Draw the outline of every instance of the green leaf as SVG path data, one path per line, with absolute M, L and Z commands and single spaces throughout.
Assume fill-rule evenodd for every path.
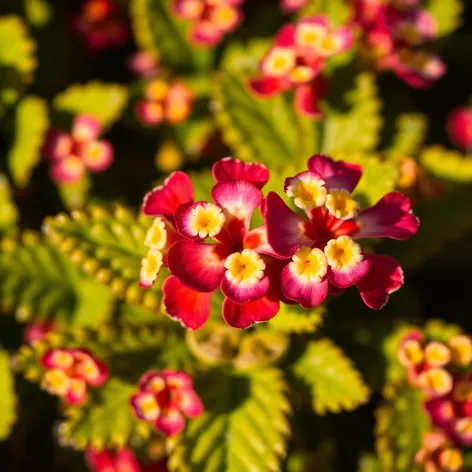
M 378 97 L 378 93 L 374 76 L 364 73 L 356 77 L 354 89 L 346 94 L 345 101 L 349 108 L 346 112 L 336 110 L 332 108 L 328 109 L 324 124 L 324 131 L 322 145 L 322 152 L 329 155 L 344 152 L 371 152 L 377 147 L 380 137 L 380 131 L 383 124 L 381 113 L 382 104 Z
M 18 105 L 16 109 L 14 142 L 8 154 L 8 165 L 14 183 L 19 187 L 24 187 L 28 184 L 33 170 L 40 161 L 43 145 L 49 125 L 47 103 L 42 99 L 35 96 L 27 96 Z
M 155 289 L 145 290 L 139 288 L 138 283 L 142 257 L 146 257 L 147 251 L 144 242 L 146 232 L 152 221 L 118 205 L 113 209 L 97 206 L 92 206 L 84 211 L 75 211 L 69 216 L 65 214 L 60 214 L 53 218 L 46 218 L 44 225 L 44 230 L 50 241 L 69 257 L 71 261 L 99 282 L 110 286 L 114 295 L 125 299 L 130 303 L 139 303 L 150 309 L 156 309 L 160 304 L 159 283 L 155 283 Z
M 420 472 L 414 464 L 414 456 L 421 446 L 423 434 L 429 430 L 431 426 L 426 412 L 423 407 L 424 398 L 422 393 L 417 389 L 404 385 L 397 386 L 388 383 L 384 390 L 385 400 L 378 409 L 376 415 L 376 443 L 377 455 L 381 464 L 381 470 L 385 472 Z
M 6 439 L 10 434 L 16 420 L 16 412 L 17 400 L 14 388 L 14 379 L 10 367 L 9 358 L 8 353 L 4 350 L 0 350 L 0 389 L 1 393 L 0 398 L 0 409 L 1 413 L 0 418 L 0 441 Z
M 132 0 L 130 4 L 133 31 L 138 44 L 142 49 L 155 52 L 159 55 L 163 64 L 173 69 L 185 72 L 191 72 L 207 70 L 212 67 L 214 55 L 214 48 L 195 47 L 191 45 L 188 36 L 189 23 L 182 21 L 171 10 L 171 2 L 167 0 Z
M 31 24 L 36 27 L 43 27 L 48 24 L 50 20 L 53 15 L 53 11 L 51 6 L 44 0 L 25 0 L 24 4 L 25 12 L 26 16 Z
M 437 28 L 436 33 L 437 36 L 444 36 L 449 34 L 456 30 L 462 24 L 461 14 L 464 8 L 461 0 L 449 0 L 445 1 L 441 0 L 427 0 L 425 7 L 432 14 L 436 21 Z
M 76 182 L 68 183 L 63 183 L 58 185 L 59 194 L 64 205 L 67 209 L 72 210 L 81 209 L 86 205 L 92 182 L 90 177 L 88 174 L 84 174 L 81 179 Z
M 349 19 L 351 12 L 348 2 L 341 0 L 309 0 L 307 5 L 301 10 L 301 17 L 319 14 L 325 15 L 338 26 L 346 23 Z
M 221 69 L 229 73 L 240 74 L 251 76 L 251 75 L 256 76 L 259 72 L 259 64 L 261 60 L 265 55 L 271 46 L 271 39 L 252 39 L 249 43 L 245 43 L 237 41 L 232 41 L 225 49 L 221 64 Z
M 421 163 L 426 170 L 435 176 L 452 182 L 465 183 L 472 182 L 472 157 L 464 157 L 460 152 L 453 150 L 449 150 L 441 146 L 432 146 L 424 149 L 420 157 Z
M 242 373 L 219 370 L 215 370 L 196 378 L 195 387 L 205 406 L 205 412 L 201 417 L 190 421 L 184 433 L 169 441 L 170 448 L 169 469 L 173 472 L 235 472 L 255 470 L 262 472 L 280 470 L 280 460 L 286 450 L 289 427 L 286 415 L 291 411 L 286 395 L 286 384 L 279 370 L 272 368 Z
M 350 359 L 331 341 L 327 339 L 313 341 L 309 343 L 306 350 L 294 366 L 294 373 L 302 379 L 311 388 L 313 407 L 316 412 L 321 415 L 330 412 L 336 413 L 342 410 L 351 411 L 367 401 L 369 397 L 369 389 L 364 383 L 360 374 L 354 367 Z
M 10 186 L 6 177 L 4 174 L 0 173 L 0 232 L 6 231 L 16 224 L 19 216 L 17 208 L 12 198 Z
M 323 322 L 323 317 L 326 310 L 321 306 L 311 310 L 305 309 L 297 305 L 288 305 L 282 304 L 279 313 L 273 319 L 268 322 L 268 326 L 275 331 L 280 331 L 285 333 L 304 334 L 312 333 L 316 332 Z
M 95 116 L 105 127 L 109 126 L 120 117 L 128 101 L 128 91 L 125 86 L 117 84 L 107 84 L 96 81 L 92 81 L 84 84 L 73 84 L 64 91 L 56 96 L 53 101 L 53 107 L 57 110 L 67 112 L 74 115 L 82 113 L 91 114 Z
M 393 144 L 386 150 L 386 154 L 390 157 L 394 158 L 405 157 L 407 156 L 412 157 L 418 154 L 425 139 L 428 126 L 428 120 L 425 115 L 417 113 L 407 113 L 399 116 L 396 121 L 396 127 L 397 129 L 393 139 Z
M 366 454 L 361 457 L 361 458 L 359 462 L 358 472 L 382 472 L 380 461 L 372 454 Z

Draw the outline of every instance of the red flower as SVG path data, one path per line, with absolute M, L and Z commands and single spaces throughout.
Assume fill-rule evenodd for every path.
M 190 33 L 190 38 L 195 44 L 206 46 L 213 46 L 219 43 L 223 39 L 224 35 L 236 29 L 242 21 L 243 15 L 240 6 L 244 0 L 172 0 L 172 4 L 176 15 L 185 20 L 191 21 L 193 24 Z
M 140 465 L 132 450 L 127 448 L 123 448 L 116 451 L 107 450 L 99 451 L 92 449 L 88 449 L 86 452 L 86 462 L 92 472 L 168 472 L 165 461 L 153 462 L 144 465 Z
M 29 344 L 33 344 L 45 338 L 47 334 L 53 331 L 55 327 L 53 322 L 49 321 L 44 322 L 36 321 L 27 325 L 24 331 L 23 336 L 25 342 Z
M 186 373 L 169 370 L 165 370 L 161 372 L 151 371 L 143 375 L 138 383 L 139 392 L 131 397 L 130 402 L 136 417 L 144 421 L 153 423 L 156 430 L 168 436 L 172 436 L 182 431 L 186 425 L 184 417 L 193 418 L 200 416 L 204 410 L 201 401 L 193 388 L 192 380 Z
M 308 2 L 308 0 L 281 0 L 281 6 L 282 10 L 286 13 L 291 13 L 305 6 Z
M 303 19 L 295 25 L 287 25 L 281 28 L 276 36 L 274 45 L 268 52 L 260 64 L 261 77 L 251 80 L 249 85 L 253 92 L 263 97 L 269 97 L 287 90 L 295 89 L 295 106 L 300 113 L 309 116 L 320 117 L 319 101 L 325 92 L 325 79 L 320 75 L 326 60 L 347 50 L 352 42 L 352 30 L 348 27 L 343 27 L 337 30 L 332 29 L 328 19 L 323 16 L 314 16 Z
M 449 115 L 447 122 L 447 130 L 450 138 L 456 147 L 470 151 L 472 150 L 472 109 L 465 107 L 458 107 Z
M 276 193 L 270 191 L 263 205 L 263 214 L 266 223 L 268 243 L 279 256 L 286 259 L 286 264 L 282 272 L 282 291 L 286 297 L 307 308 L 312 308 L 320 304 L 328 294 L 356 285 L 364 302 L 371 308 L 380 309 L 387 303 L 390 294 L 399 289 L 403 283 L 403 273 L 397 262 L 389 256 L 364 254 L 355 239 L 387 237 L 397 239 L 407 239 L 417 233 L 419 221 L 412 213 L 409 200 L 397 191 L 387 194 L 374 207 L 358 212 L 358 203 L 350 196 L 362 176 L 362 169 L 356 165 L 333 160 L 326 156 L 315 155 L 308 162 L 308 170 L 285 180 L 285 190 L 287 195 L 294 198 L 294 204 L 306 213 L 307 219 L 292 211 Z
M 47 369 L 42 379 L 42 387 L 50 393 L 64 398 L 65 402 L 71 405 L 84 403 L 87 392 L 87 386 L 98 387 L 104 384 L 108 377 L 108 369 L 106 364 L 94 358 L 90 352 L 84 349 L 55 348 L 48 351 L 42 356 L 41 361 L 42 366 Z
M 461 451 L 455 447 L 443 432 L 437 431 L 431 431 L 424 434 L 422 446 L 415 457 L 415 463 L 427 472 L 463 472 L 463 456 Z
M 99 140 L 98 137 L 102 131 L 102 126 L 97 119 L 90 115 L 82 114 L 75 118 L 71 134 L 58 130 L 51 130 L 48 135 L 44 149 L 44 156 L 51 162 L 50 173 L 52 179 L 57 183 L 70 183 L 78 181 L 83 176 L 87 169 L 94 173 L 104 172 L 113 162 L 113 149 L 111 143 L 105 140 Z

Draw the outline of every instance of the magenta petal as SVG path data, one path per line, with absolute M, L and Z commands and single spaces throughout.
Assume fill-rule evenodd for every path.
M 320 174 L 322 178 L 325 182 L 328 189 L 344 189 L 351 192 L 355 189 L 362 175 L 362 168 L 358 165 L 341 161 L 335 161 L 327 156 L 318 154 L 311 157 L 308 162 L 308 168 Z
M 206 21 L 200 21 L 195 24 L 191 33 L 191 40 L 197 44 L 204 46 L 213 46 L 217 44 L 222 40 L 223 36 L 223 32 L 213 22 L 205 20 Z
M 160 381 L 165 388 L 165 381 L 162 373 L 155 370 L 151 370 L 144 373 L 140 378 L 138 382 L 138 388 L 143 392 L 148 392 L 152 393 L 156 391 L 151 387 Z
M 253 79 L 249 81 L 249 88 L 255 93 L 262 97 L 271 97 L 285 90 L 291 86 L 287 80 L 287 79 L 276 77 L 260 77 L 262 78 Z
M 113 452 L 106 450 L 100 451 L 90 448 L 86 452 L 86 461 L 89 468 L 94 472 L 102 472 L 107 470 L 114 471 L 114 459 Z
M 208 244 L 191 241 L 181 240 L 172 245 L 168 252 L 168 266 L 173 275 L 175 275 L 187 286 L 199 292 L 212 292 L 219 286 L 224 275 L 225 270 L 224 263 L 226 258 L 229 254 L 221 244 Z M 173 281 L 171 286 L 174 286 L 175 281 Z
M 142 472 L 141 467 L 132 450 L 127 448 L 123 448 L 116 452 L 115 465 L 117 472 Z M 100 469 L 95 472 L 106 472 L 106 469 Z
M 188 417 L 193 418 L 200 416 L 204 412 L 204 407 L 200 399 L 194 390 L 190 388 L 182 389 L 178 394 L 177 405 L 182 412 Z
M 267 229 L 267 238 L 270 245 L 276 253 L 283 257 L 291 257 L 301 245 L 311 246 L 315 242 L 305 235 L 305 226 L 307 221 L 290 209 L 281 198 L 280 196 L 273 192 L 269 192 L 265 200 L 263 215 Z
M 105 171 L 112 163 L 114 154 L 112 144 L 108 141 L 90 141 L 81 146 L 81 153 L 80 155 L 85 165 L 91 172 L 95 172 L 97 173 Z
M 213 165 L 212 172 L 214 178 L 217 183 L 219 182 L 231 180 L 245 180 L 251 183 L 261 190 L 269 179 L 269 172 L 266 166 L 262 164 L 247 162 L 243 162 L 238 159 L 235 159 L 231 157 L 226 157 L 218 161 Z
M 381 309 L 388 301 L 389 295 L 397 290 L 403 285 L 404 281 L 403 271 L 398 263 L 394 258 L 387 255 L 364 255 L 370 264 L 368 273 L 356 283 L 356 285 L 365 304 L 369 307 L 375 309 Z
M 465 107 L 458 107 L 449 116 L 446 123 L 449 136 L 456 147 L 463 149 L 472 149 L 472 109 Z
M 44 155 L 47 159 L 54 160 L 59 160 L 68 156 L 72 153 L 73 146 L 73 142 L 71 136 L 64 132 L 57 130 L 50 130 L 47 136 L 43 151 Z
M 147 216 L 156 216 L 161 215 L 168 216 L 172 216 L 179 207 L 181 205 L 193 202 L 194 194 L 192 181 L 188 175 L 180 171 L 175 171 L 165 181 L 163 185 L 155 188 L 145 196 L 142 208 L 143 213 Z
M 244 238 L 243 243 L 244 249 L 251 249 L 260 254 L 265 254 L 279 259 L 282 257 L 276 253 L 272 247 L 268 242 L 267 235 L 267 230 L 265 225 L 255 228 L 247 233 Z
M 86 141 L 90 141 L 96 139 L 99 135 L 101 133 L 102 127 L 101 123 L 93 116 L 85 114 L 82 114 L 77 117 L 74 122 L 72 130 L 72 136 L 74 140 L 82 142 Z
M 61 159 L 53 162 L 50 168 L 50 176 L 53 181 L 58 184 L 62 183 L 66 184 L 69 183 L 73 183 L 79 181 L 84 174 L 86 169 L 84 163 L 80 158 L 76 156 L 71 155 Z
M 366 275 L 369 269 L 369 259 L 365 258 L 351 268 L 339 270 L 335 270 L 330 267 L 328 269 L 328 277 L 330 282 L 339 288 L 345 289 L 353 285 Z
M 210 303 L 211 293 L 198 292 L 184 286 L 177 277 L 171 276 L 164 281 L 163 288 L 164 297 L 163 302 L 167 313 L 173 318 L 179 321 L 186 327 L 193 330 L 198 329 L 205 324 L 208 319 L 210 312 Z
M 41 359 L 41 364 L 47 369 L 60 368 L 58 369 L 66 370 L 72 366 L 74 361 L 73 355 L 66 349 L 51 349 L 44 354 Z
M 287 298 L 298 303 L 305 308 L 314 308 L 322 303 L 328 294 L 328 281 L 326 277 L 318 282 L 306 281 L 296 276 L 291 272 L 289 263 L 282 271 L 282 291 Z
M 249 327 L 256 323 L 270 320 L 277 314 L 280 308 L 280 304 L 279 301 L 268 296 L 264 296 L 259 300 L 242 304 L 238 304 L 225 297 L 223 305 L 223 318 L 227 324 L 235 328 L 244 329 Z
M 179 433 L 184 429 L 185 425 L 185 421 L 183 416 L 177 408 L 169 408 L 161 411 L 155 423 L 156 430 L 161 432 L 167 436 L 173 436 Z
M 64 400 L 70 405 L 77 405 L 81 404 L 85 401 L 87 393 L 87 389 L 85 381 L 82 379 L 72 378 L 74 379 L 70 379 L 70 384 L 69 389 L 65 395 Z
M 186 372 L 182 371 L 175 371 L 171 369 L 166 369 L 161 372 L 163 378 L 167 381 L 168 386 L 181 389 L 191 389 L 193 386 L 193 382 L 190 376 Z
M 350 48 L 353 42 L 353 31 L 351 27 L 347 26 L 338 29 L 335 34 L 335 37 L 339 39 L 339 48 L 335 54 L 339 54 L 345 51 Z
M 408 239 L 416 234 L 419 228 L 420 223 L 418 218 L 413 214 L 410 201 L 406 196 L 399 192 L 392 192 L 385 195 L 375 206 L 360 212 L 356 220 L 359 226 L 358 231 L 352 235 L 354 239 L 366 238 L 375 238 L 386 237 L 401 240 Z
M 315 85 L 312 83 L 308 84 L 304 84 L 300 85 L 296 88 L 295 97 L 295 107 L 298 112 L 303 115 L 314 118 L 319 119 L 321 118 L 323 114 L 320 108 L 320 102 L 322 95 Z
M 281 27 L 277 33 L 275 38 L 274 45 L 278 47 L 291 47 L 295 46 L 295 26 L 290 24 Z
M 270 284 L 269 279 L 267 276 L 253 285 L 236 284 L 232 282 L 224 275 L 221 285 L 221 290 L 224 295 L 237 303 L 244 303 L 254 301 L 259 299 L 267 293 Z

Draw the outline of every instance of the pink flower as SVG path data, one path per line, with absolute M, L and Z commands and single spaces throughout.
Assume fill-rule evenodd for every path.
M 236 29 L 242 21 L 243 15 L 240 6 L 244 0 L 172 0 L 173 8 L 177 16 L 193 23 L 190 32 L 190 37 L 193 42 L 199 45 L 206 46 L 215 46 L 223 39 L 224 35 Z
M 415 464 L 421 467 L 426 472 L 463 472 L 463 455 L 461 451 L 455 447 L 443 432 L 439 431 L 431 431 L 424 434 L 421 448 L 417 453 L 415 457 Z
M 308 2 L 308 0 L 281 0 L 281 6 L 282 10 L 286 13 L 291 13 L 305 6 Z
M 171 370 L 163 370 L 162 372 L 150 371 L 143 375 L 138 383 L 138 392 L 131 397 L 130 402 L 134 413 L 138 419 L 151 423 L 157 431 L 167 436 L 172 436 L 181 432 L 185 426 L 185 417 L 194 418 L 200 416 L 204 410 L 203 404 L 194 389 L 191 378 L 184 372 L 178 372 Z
M 447 130 L 450 138 L 454 145 L 459 148 L 468 151 L 472 150 L 472 109 L 465 107 L 458 107 L 450 114 L 447 120 Z
M 67 404 L 71 405 L 82 404 L 85 400 L 88 386 L 94 387 L 98 387 L 104 384 L 108 377 L 108 368 L 105 363 L 94 358 L 88 350 L 83 349 L 55 348 L 48 351 L 41 357 L 41 364 L 46 370 L 43 376 L 41 383 L 42 388 L 54 395 L 62 397 Z
M 135 108 L 135 112 L 139 120 L 144 124 L 150 126 L 154 126 L 160 123 L 165 122 L 173 124 L 183 121 L 190 115 L 194 98 L 192 93 L 186 86 L 179 82 L 175 81 L 169 84 L 161 79 L 157 78 L 150 81 L 146 84 L 144 98 L 138 101 Z
M 362 175 L 362 169 L 357 165 L 333 160 L 327 156 L 315 155 L 308 162 L 308 170 L 285 180 L 285 193 L 294 200 L 294 204 L 306 214 L 305 218 L 290 209 L 276 193 L 270 191 L 263 205 L 263 215 L 266 223 L 268 243 L 279 256 L 285 259 L 285 266 L 282 272 L 281 285 L 283 294 L 289 299 L 307 308 L 312 308 L 320 304 L 328 294 L 356 285 L 364 302 L 371 308 L 380 309 L 387 303 L 390 294 L 399 289 L 403 284 L 403 273 L 397 261 L 389 256 L 365 254 L 355 240 L 385 237 L 402 240 L 412 237 L 419 229 L 419 222 L 412 212 L 409 200 L 397 191 L 386 195 L 373 207 L 359 211 L 359 204 L 351 195 Z
M 111 47 L 119 47 L 125 44 L 128 38 L 128 32 L 125 24 L 121 17 L 119 9 L 116 3 L 112 0 L 84 0 L 82 6 L 81 12 L 73 18 L 73 28 L 83 38 L 90 49 L 94 51 L 99 51 Z
M 91 115 L 82 114 L 76 117 L 74 121 L 71 134 L 54 129 L 49 132 L 43 151 L 45 158 L 50 161 L 50 177 L 57 183 L 72 183 L 80 180 L 86 171 L 97 173 L 105 171 L 111 164 L 113 160 L 113 149 L 110 142 L 97 139 L 103 129 L 100 122 Z
M 129 59 L 128 64 L 131 70 L 137 75 L 141 77 L 146 78 L 156 75 L 158 71 L 158 67 L 159 63 L 154 54 L 148 51 L 136 51 Z
M 45 338 L 48 333 L 54 331 L 54 323 L 49 321 L 45 322 L 36 321 L 27 325 L 24 331 L 23 335 L 25 342 L 29 344 L 33 344 Z
M 324 78 L 320 75 L 322 71 L 326 60 L 347 50 L 352 45 L 352 31 L 350 27 L 343 27 L 333 31 L 327 17 L 321 16 L 314 16 L 303 19 L 295 25 L 287 25 L 281 28 L 276 36 L 274 45 L 267 53 L 260 66 L 261 76 L 250 81 L 249 85 L 252 91 L 262 97 L 270 97 L 287 90 L 295 89 L 295 107 L 302 114 L 313 117 L 320 117 L 319 101 L 324 96 L 326 87 Z

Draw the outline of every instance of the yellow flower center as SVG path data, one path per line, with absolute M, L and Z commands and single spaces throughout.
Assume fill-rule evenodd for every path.
M 230 281 L 236 284 L 247 285 L 253 285 L 259 282 L 264 276 L 265 264 L 261 257 L 253 249 L 245 249 L 240 253 L 234 253 L 227 257 L 225 262 L 226 276 Z
M 167 115 L 168 119 L 172 122 L 176 122 L 183 121 L 190 114 L 191 108 L 188 102 L 180 102 L 178 103 L 172 103 L 167 110 Z
M 147 84 L 145 94 L 146 97 L 151 100 L 160 101 L 164 100 L 167 96 L 169 89 L 168 84 L 162 80 L 153 80 Z
M 141 397 L 138 402 L 138 407 L 142 415 L 149 421 L 155 420 L 158 416 L 160 410 L 154 395 L 150 394 Z
M 327 262 L 325 254 L 320 249 L 316 248 L 312 249 L 303 245 L 295 254 L 292 258 L 292 262 L 289 265 L 290 272 L 297 277 L 307 282 L 317 283 L 327 274 Z
M 296 42 L 298 46 L 305 47 L 311 47 L 318 46 L 326 35 L 326 29 L 320 25 L 300 24 L 297 29 L 296 34 Z
M 208 203 L 205 205 L 199 205 L 192 209 L 189 219 L 189 223 L 190 233 L 194 236 L 199 236 L 200 238 L 213 237 L 220 232 L 225 222 L 225 217 L 220 207 L 212 203 Z
M 224 29 L 232 26 L 236 22 L 238 18 L 238 14 L 235 9 L 228 5 L 221 5 L 216 8 L 212 16 L 212 20 L 213 19 L 217 26 Z
M 80 379 L 71 379 L 70 384 L 70 388 L 75 394 L 82 395 L 85 393 L 86 389 L 86 384 Z
M 146 257 L 142 259 L 140 276 L 140 280 L 148 285 L 152 285 L 163 264 L 163 257 L 162 253 L 158 250 L 150 249 Z
M 287 195 L 294 198 L 294 204 L 299 208 L 307 210 L 322 206 L 326 200 L 327 192 L 324 181 L 309 175 L 301 175 L 301 176 L 294 178 L 286 190 Z
M 155 377 L 147 383 L 147 389 L 152 392 L 157 393 L 161 391 L 165 388 L 165 383 L 164 379 L 157 377 Z
M 418 378 L 420 385 L 438 395 L 443 395 L 450 392 L 452 387 L 452 378 L 448 372 L 442 368 L 432 368 L 432 369 L 425 371 L 420 374 Z
M 459 433 L 467 435 L 472 435 L 472 418 L 461 418 L 456 424 L 456 431 Z
M 333 35 L 326 35 L 328 36 L 324 37 L 320 43 L 319 48 L 320 53 L 325 56 L 330 55 L 336 53 L 339 48 L 339 41 L 337 37 Z
M 154 121 L 158 121 L 162 119 L 164 115 L 164 110 L 162 104 L 157 102 L 149 102 L 147 105 L 145 112 L 148 117 L 152 120 Z
M 469 336 L 463 335 L 453 336 L 450 340 L 449 338 L 448 344 L 451 350 L 452 363 L 462 366 L 467 366 L 471 362 L 472 358 L 472 342 Z
M 81 363 L 78 369 L 80 373 L 86 377 L 87 378 L 94 378 L 98 377 L 99 373 L 99 370 L 95 362 L 91 361 L 86 361 Z
M 291 81 L 299 83 L 306 82 L 312 79 L 313 75 L 313 71 L 310 67 L 306 66 L 297 66 L 290 74 L 290 79 Z
M 263 66 L 264 71 L 263 72 L 267 75 L 282 76 L 288 73 L 295 65 L 295 54 L 291 49 L 287 48 L 274 48 L 269 54 Z
M 66 394 L 69 388 L 70 384 L 70 380 L 63 370 L 57 369 L 53 369 L 46 372 L 43 378 L 42 383 L 42 387 L 51 394 L 62 396 Z
M 348 219 L 352 218 L 356 216 L 359 205 L 355 200 L 351 198 L 351 194 L 344 189 L 332 189 L 329 193 L 326 198 L 326 206 L 329 212 L 337 218 L 342 219 Z
M 102 144 L 98 141 L 94 141 L 87 144 L 87 160 L 90 161 L 95 162 L 100 160 L 103 156 L 103 149 Z
M 442 343 L 433 341 L 428 344 L 425 348 L 425 358 L 426 362 L 430 365 L 439 367 L 446 365 L 450 361 L 451 357 L 451 353 L 448 347 Z
M 363 257 L 360 246 L 356 243 L 348 236 L 341 236 L 336 239 L 333 239 L 328 242 L 324 250 L 329 266 L 335 270 L 343 270 L 351 268 L 363 260 Z
M 146 234 L 144 243 L 146 247 L 156 250 L 161 250 L 165 247 L 167 240 L 167 233 L 166 226 L 164 220 L 160 217 L 156 217 L 152 225 L 148 230 Z
M 402 363 L 406 366 L 415 366 L 420 364 L 423 362 L 424 356 L 423 350 L 421 345 L 419 341 L 410 339 L 404 342 L 399 352 L 399 358 Z
M 70 156 L 65 159 L 64 164 L 65 169 L 67 174 L 75 174 L 81 171 L 83 167 L 83 163 L 82 160 L 77 157 L 73 156 Z
M 188 0 L 184 2 L 183 1 L 182 8 L 184 17 L 185 16 L 192 17 L 196 17 L 200 16 L 203 12 L 204 8 L 204 3 L 200 0 Z
M 63 368 L 61 369 L 66 369 L 70 367 L 73 363 L 73 359 L 72 355 L 68 352 L 59 351 L 55 351 L 53 357 L 53 361 L 57 366 Z
M 459 450 L 450 448 L 440 452 L 439 457 L 439 462 L 442 470 L 449 472 L 459 472 L 462 468 L 464 464 L 463 459 L 462 452 Z

